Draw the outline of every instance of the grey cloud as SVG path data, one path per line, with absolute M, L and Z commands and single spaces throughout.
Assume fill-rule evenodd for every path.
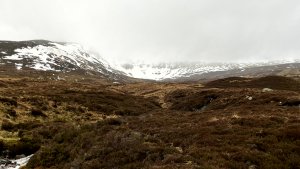
M 148 62 L 197 61 L 218 62 L 222 61 L 235 62 L 288 59 L 300 59 L 300 1 L 296 0 L 218 0 L 113 0 L 6 0 L 0 0 L 0 39 L 20 40 L 31 39 L 46 39 L 58 41 L 71 41 L 81 43 L 96 50 L 105 58 L 111 61 L 122 62 L 142 60 L 140 61 Z

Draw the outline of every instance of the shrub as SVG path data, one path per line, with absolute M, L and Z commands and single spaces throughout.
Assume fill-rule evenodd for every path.
M 7 120 L 3 120 L 2 123 L 1 129 L 3 130 L 10 131 L 14 131 L 16 127 L 15 128 L 15 124 Z
M 14 109 L 10 108 L 8 109 L 6 109 L 5 112 L 6 113 L 10 116 L 12 117 L 16 117 L 17 115 L 17 113 Z
M 43 111 L 39 109 L 32 109 L 30 112 L 31 115 L 36 117 L 40 116 L 41 117 L 47 117 L 47 115 L 43 113 Z
M 107 123 L 109 125 L 117 125 L 118 126 L 122 124 L 122 123 L 121 119 L 115 118 L 107 118 L 109 119 L 105 119 L 104 122 L 105 123 Z
M 295 126 L 290 126 L 284 129 L 282 134 L 283 134 L 284 137 L 288 139 L 295 140 L 300 140 L 300 125 L 293 125 Z
M 16 100 L 9 98 L 4 97 L 0 97 L 0 102 L 1 102 L 8 105 L 13 106 L 17 107 L 16 106 L 18 105 Z
M 8 149 L 10 153 L 9 154 L 10 157 L 13 158 L 17 155 L 22 155 L 20 154 L 29 155 L 34 154 L 35 152 L 39 150 L 40 146 L 39 143 L 35 142 L 32 140 L 24 139 L 22 139 L 16 143 L 9 146 L 6 148 Z

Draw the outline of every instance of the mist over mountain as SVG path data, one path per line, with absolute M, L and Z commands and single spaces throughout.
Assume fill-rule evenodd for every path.
M 269 0 L 261 1 L 231 0 L 227 1 L 215 0 L 193 0 L 185 1 L 181 0 L 147 1 L 133 0 L 125 1 L 91 0 L 87 2 L 83 0 L 63 0 L 43 1 L 33 0 L 21 1 L 1 0 L 0 5 L 0 36 L 2 40 L 14 40 L 45 39 L 53 41 L 76 42 L 96 51 L 105 59 L 110 62 L 125 63 L 142 62 L 151 64 L 175 62 L 243 62 L 265 62 L 277 60 L 288 60 L 299 59 L 300 53 L 300 32 L 300 15 L 299 11 L 300 2 L 296 0 Z

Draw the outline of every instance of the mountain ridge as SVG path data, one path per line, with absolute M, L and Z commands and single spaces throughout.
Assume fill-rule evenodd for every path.
M 45 40 L 29 40 L 27 41 L 0 41 L 0 67 L 5 67 L 17 70 L 30 70 L 47 71 L 69 73 L 67 72 L 81 71 L 85 74 L 100 74 L 113 80 L 140 79 L 145 80 L 168 81 L 192 81 L 212 79 L 223 78 L 233 76 L 250 76 L 257 77 L 263 75 L 285 75 L 284 71 L 289 73 L 300 69 L 300 60 L 287 60 L 251 63 L 203 63 L 199 62 L 191 63 L 187 62 L 177 63 L 160 63 L 154 64 L 136 63 L 116 64 L 108 62 L 96 53 L 86 49 L 78 43 L 66 42 L 56 42 Z
M 189 78 L 194 80 L 196 76 L 200 76 L 207 77 L 206 75 L 214 72 L 219 72 L 221 73 L 229 71 L 233 71 L 238 72 L 242 75 L 244 71 L 255 68 L 261 68 L 271 66 L 283 65 L 287 65 L 286 68 L 295 67 L 300 68 L 294 65 L 300 63 L 298 60 L 290 61 L 283 60 L 281 61 L 264 62 L 250 63 L 192 63 L 170 63 L 148 64 L 124 64 L 114 68 L 126 73 L 126 75 L 137 78 L 141 78 L 157 80 L 174 80 L 183 78 L 187 79 Z
M 125 75 L 121 72 L 110 67 L 108 63 L 102 58 L 98 55 L 92 52 L 87 50 L 82 46 L 80 44 L 68 42 L 55 42 L 44 40 L 30 40 L 28 41 L 0 41 L 0 66 L 10 70 L 30 70 L 56 72 L 61 72 L 65 73 L 74 72 L 81 72 L 84 74 L 99 74 L 114 80 L 126 79 Z

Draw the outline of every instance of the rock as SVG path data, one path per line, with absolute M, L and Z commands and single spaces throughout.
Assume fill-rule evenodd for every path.
M 19 159 L 27 157 L 23 154 L 19 155 L 16 155 L 16 159 Z
M 12 163 L 8 160 L 6 159 L 5 159 L 0 159 L 0 165 L 4 165 Z
M 16 165 L 16 163 L 11 161 L 7 159 L 0 159 L 0 164 L 1 166 L 10 167 L 15 167 Z
M 263 87 L 262 92 L 272 92 L 274 90 L 269 88 L 268 88 L 264 88 Z
M 183 153 L 183 149 L 180 147 L 175 147 L 176 149 L 179 153 Z
M 253 101 L 253 97 L 249 96 L 246 96 L 247 99 L 251 101 L 252 99 Z
M 257 166 L 255 165 L 251 165 L 247 168 L 250 169 L 257 169 Z

